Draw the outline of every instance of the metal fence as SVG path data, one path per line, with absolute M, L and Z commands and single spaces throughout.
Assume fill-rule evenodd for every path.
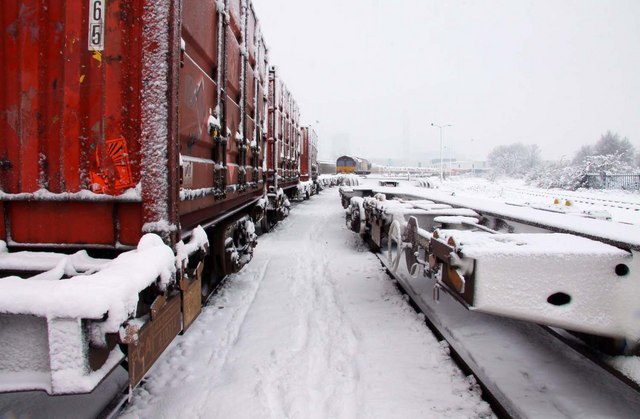
M 588 188 L 599 189 L 613 189 L 636 190 L 640 190 L 640 174 L 588 174 L 586 184 Z

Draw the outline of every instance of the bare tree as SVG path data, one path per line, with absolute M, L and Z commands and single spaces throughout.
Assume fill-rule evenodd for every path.
M 524 155 L 523 168 L 525 172 L 527 172 L 541 164 L 542 160 L 541 155 L 541 150 L 537 144 L 534 144 L 526 146 Z
M 505 174 L 511 176 L 520 176 L 525 174 L 537 166 L 541 163 L 541 149 L 536 145 L 530 145 L 526 146 L 521 143 L 513 143 L 515 144 L 497 146 L 489 153 L 488 158 L 489 163 L 497 174 Z
M 593 146 L 589 145 L 583 145 L 578 151 L 574 157 L 573 160 L 573 164 L 576 165 L 582 164 L 583 162 L 586 158 L 594 155 L 594 151 Z
M 627 137 L 620 139 L 619 134 L 608 131 L 606 134 L 602 135 L 599 141 L 594 146 L 594 156 L 615 155 L 620 155 L 621 162 L 629 164 L 633 164 L 635 153 L 635 149 Z

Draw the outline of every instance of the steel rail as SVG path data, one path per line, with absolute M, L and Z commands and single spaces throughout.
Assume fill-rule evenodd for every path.
M 384 252 L 376 254 L 381 263 L 400 291 L 407 296 L 412 307 L 425 316 L 425 322 L 439 340 L 445 340 L 449 346 L 452 357 L 458 364 L 463 372 L 473 374 L 483 391 L 483 396 L 498 417 L 528 417 L 532 415 L 512 394 L 513 388 L 507 388 L 504 382 L 496 382 L 487 366 L 482 364 L 482 349 L 468 348 L 454 336 L 454 330 L 462 325 L 455 322 L 447 323 L 448 318 L 437 309 L 442 302 L 425 302 L 424 289 L 421 293 L 414 288 L 404 275 L 393 271 Z M 580 350 L 579 345 L 571 345 L 568 339 L 561 339 L 547 327 L 499 317 L 472 312 L 452 301 L 452 306 L 457 306 L 468 314 L 468 318 L 477 317 L 475 325 L 485 321 L 497 330 L 495 339 L 503 338 L 501 327 L 505 326 L 505 330 L 524 328 L 527 338 L 544 339 L 556 341 L 555 347 L 566 347 L 567 363 L 575 363 L 591 371 L 591 376 L 601 376 L 603 380 L 591 380 L 596 382 L 584 383 L 585 388 L 592 387 L 591 391 L 609 394 L 611 398 L 618 397 L 622 400 L 631 400 L 630 410 L 638 409 L 640 405 L 640 389 L 637 384 L 609 366 L 592 351 Z M 531 347 L 544 348 L 545 343 L 532 343 Z M 505 340 L 502 344 L 511 347 L 511 342 Z M 507 353 L 513 356 L 518 356 L 517 351 Z M 517 374 L 527 374 L 524 368 Z M 510 336 L 511 330 L 503 335 Z M 518 345 L 513 343 L 514 348 Z M 514 386 L 513 382 L 508 385 Z

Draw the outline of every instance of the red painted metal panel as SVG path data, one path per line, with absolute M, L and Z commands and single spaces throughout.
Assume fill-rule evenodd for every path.
M 213 218 L 220 208 L 244 204 L 260 193 L 261 175 L 254 176 L 252 167 L 262 167 L 263 127 L 267 118 L 264 84 L 268 81 L 266 51 L 250 1 L 243 10 L 241 0 L 225 0 L 231 18 L 226 25 L 214 0 L 111 0 L 105 3 L 104 49 L 89 51 L 89 2 L 22 0 L 0 1 L 0 22 L 7 35 L 0 38 L 0 81 L 4 87 L 0 92 L 0 189 L 11 197 L 0 205 L 1 216 L 10 230 L 1 230 L 7 240 L 33 240 L 34 245 L 48 242 L 52 235 L 37 232 L 26 224 L 32 213 L 42 219 L 45 207 L 70 215 L 70 236 L 57 235 L 65 245 L 136 243 L 143 229 L 154 232 L 164 221 L 177 226 L 178 204 L 183 217 L 193 210 Z M 217 189 L 214 202 L 206 192 L 201 202 L 178 203 L 178 152 L 191 161 L 193 178 L 186 188 Z M 59 194 L 92 190 L 114 201 L 127 188 L 140 183 L 142 203 L 111 202 L 112 211 L 96 210 L 77 195 L 60 199 Z M 285 114 L 278 115 L 279 132 L 280 150 L 287 144 L 288 161 L 276 153 L 280 165 L 287 163 L 290 176 L 296 139 L 285 132 Z M 28 204 L 10 196 L 46 189 L 45 201 L 52 197 L 56 205 Z M 96 234 L 95 241 L 85 234 L 86 224 L 72 221 L 90 219 L 110 234 Z M 209 117 L 213 114 L 222 125 L 217 139 L 209 133 Z M 185 40 L 184 66 L 180 67 L 180 34 Z M 284 95 L 278 94 L 280 112 L 285 110 Z M 243 39 L 249 55 L 240 54 Z M 243 166 L 247 166 L 247 178 L 241 177 Z M 225 97 L 217 98 L 221 88 L 225 88 Z M 218 163 L 228 167 L 214 170 Z M 236 141 L 238 131 L 244 138 Z M 103 201 L 96 208 L 108 205 Z
M 252 66 L 247 66 L 246 83 L 247 90 L 246 93 L 246 113 L 252 116 L 254 115 L 255 103 L 255 86 L 256 80 L 254 76 L 254 70 Z
M 238 104 L 240 103 L 240 85 L 241 65 L 240 42 L 231 30 L 227 29 L 226 79 L 227 79 L 227 93 L 229 98 L 234 102 Z
M 117 206 L 117 213 L 119 221 L 118 242 L 123 245 L 136 246 L 140 238 L 140 232 L 143 226 L 142 219 L 142 213 L 140 205 L 136 204 L 122 204 Z
M 0 177 L 0 187 L 10 198 L 1 207 L 2 217 L 10 228 L 11 236 L 6 239 L 27 244 L 57 243 L 73 245 L 96 244 L 117 246 L 118 228 L 128 229 L 129 242 L 134 242 L 140 235 L 140 221 L 135 222 L 136 234 L 115 211 L 104 211 L 106 207 L 120 204 L 77 202 L 80 198 L 60 199 L 59 194 L 92 190 L 101 194 L 118 195 L 140 181 L 142 60 L 141 40 L 143 0 L 113 0 L 105 3 L 104 49 L 100 51 L 89 51 L 89 2 L 20 0 L 0 1 L 0 26 L 7 29 L 6 36 L 0 37 L 0 83 L 3 87 L 0 97 Z M 28 225 L 28 221 L 40 222 L 47 219 L 65 221 L 68 233 L 40 231 Z M 56 203 L 11 202 L 11 196 L 40 190 L 48 192 L 40 200 L 52 200 Z M 64 215 L 46 214 L 47 209 Z M 92 224 L 102 226 L 96 230 Z
M 217 11 L 215 0 L 182 0 L 182 37 L 185 41 L 186 45 L 186 52 L 205 73 L 214 80 L 217 80 L 218 59 L 218 35 L 219 15 Z
M 192 156 L 202 158 L 211 158 L 214 145 L 213 139 L 209 133 L 208 122 L 209 117 L 217 105 L 217 84 L 210 78 L 188 57 L 181 71 L 179 96 L 180 100 L 180 131 L 181 153 L 186 156 Z
M 277 181 L 275 177 L 275 174 L 277 170 L 278 140 L 278 116 L 279 112 L 277 108 L 276 93 L 276 88 L 278 80 L 276 78 L 275 70 L 269 70 L 268 89 L 268 115 L 267 134 L 268 138 L 267 151 L 267 181 L 270 186 L 277 187 Z
M 7 238 L 4 219 L 0 219 L 0 240 L 2 240 L 6 242 Z M 0 215 L 4 215 L 5 210 L 4 208 L 4 204 L 1 200 L 0 203 Z
M 241 22 L 240 24 L 241 14 L 241 0 L 225 0 L 229 8 L 230 21 L 230 25 L 235 34 L 239 37 L 240 36 Z
M 197 222 L 203 222 L 236 205 L 243 205 L 261 193 L 262 184 L 260 176 L 254 177 L 251 168 L 256 162 L 261 165 L 263 157 L 249 146 L 256 136 L 254 119 L 260 116 L 259 103 L 264 114 L 264 102 L 256 103 L 256 78 L 249 58 L 241 54 L 241 46 L 244 38 L 249 50 L 255 42 L 256 21 L 250 3 L 246 9 L 248 16 L 242 16 L 243 10 L 241 0 L 226 0 L 225 4 L 229 13 L 229 20 L 219 19 L 214 3 L 209 1 L 202 5 L 194 0 L 188 0 L 183 4 L 182 25 L 182 36 L 186 44 L 186 58 L 180 74 L 180 152 L 183 158 L 183 169 L 189 172 L 187 183 L 182 185 L 184 201 L 180 203 L 181 221 L 183 228 L 189 228 Z M 208 133 L 209 110 L 221 125 L 218 139 Z M 218 100 L 217 95 L 219 87 L 224 89 L 226 95 Z M 266 67 L 263 63 L 264 70 L 262 81 L 266 81 Z M 247 176 L 243 176 L 244 166 L 248 166 Z M 217 53 L 222 47 L 225 51 L 219 57 Z M 220 175 L 224 175 L 224 183 L 219 182 Z M 224 34 L 223 39 L 218 39 L 219 32 Z M 258 85 L 259 96 L 264 94 Z M 224 170 L 218 170 L 221 164 L 225 166 Z M 242 133 L 242 138 L 238 139 L 237 133 Z M 245 17 L 247 25 L 241 24 Z M 220 43 L 212 43 L 213 38 Z M 264 46 L 260 51 L 265 54 Z M 254 45 L 254 51 L 260 50 Z
M 19 167 L 20 161 L 19 154 L 20 134 L 21 130 L 20 83 L 19 60 L 20 52 L 19 35 L 17 23 L 19 19 L 18 4 L 13 2 L 3 2 L 1 6 L 0 21 L 0 27 L 7 29 L 0 38 L 0 75 L 3 82 L 0 91 L 0 135 L 4 140 L 0 142 L 0 157 L 3 163 L 0 169 L 0 187 L 5 191 L 17 191 L 19 187 L 19 173 L 14 167 Z
M 8 209 L 11 222 L 11 237 L 13 242 L 23 244 L 50 244 L 71 243 L 108 245 L 115 242 L 114 223 L 105 223 L 101 221 L 111 219 L 113 214 L 113 203 L 73 202 L 12 202 Z
M 257 32 L 257 20 L 253 8 L 249 8 L 248 12 L 247 21 L 247 40 L 249 56 L 249 61 L 252 67 L 255 65 L 257 58 Z
M 90 81 L 86 63 L 81 63 L 83 46 L 82 42 L 87 40 L 88 36 L 83 36 L 82 24 L 85 20 L 82 13 L 89 13 L 86 8 L 79 9 L 72 7 L 66 7 L 62 19 L 65 36 L 63 55 L 67 58 L 62 61 L 62 69 L 63 77 L 56 82 L 56 90 L 61 96 L 61 103 L 59 119 L 60 123 L 60 129 L 58 133 L 60 137 L 59 145 L 60 161 L 60 190 L 79 190 L 82 182 L 78 174 L 82 172 L 87 180 L 88 161 L 83 162 L 81 148 L 89 141 L 87 123 L 88 119 L 87 108 L 89 101 L 86 92 L 87 86 Z M 88 153 L 84 153 L 85 158 Z
M 309 129 L 310 128 L 306 127 L 301 128 L 302 138 L 302 142 L 300 148 L 300 177 L 301 181 L 308 181 L 310 178 L 310 167 L 309 144 Z
M 269 127 L 269 139 L 268 162 L 269 178 L 274 185 L 273 172 L 279 176 L 278 187 L 287 187 L 295 185 L 299 178 L 298 147 L 300 140 L 300 134 L 298 125 L 293 119 L 292 110 L 296 109 L 292 95 L 279 78 L 276 71 L 272 69 L 269 73 L 269 93 L 270 103 L 268 123 Z
M 39 34 L 38 19 L 38 1 L 32 0 L 23 2 L 19 18 L 24 21 L 22 30 L 18 35 L 19 50 L 18 69 L 22 73 L 18 82 L 20 90 L 20 101 L 21 127 L 19 148 L 18 152 L 20 156 L 19 165 L 21 173 L 20 181 L 21 191 L 33 192 L 38 189 L 39 172 L 38 155 L 38 130 L 42 125 L 38 118 L 41 98 L 38 94 Z
M 218 104 L 218 87 L 217 83 L 219 40 L 218 26 L 220 17 L 216 7 L 216 1 L 184 0 L 183 6 L 182 37 L 185 43 L 187 57 L 180 72 L 179 107 L 180 153 L 185 156 L 192 156 L 204 159 L 212 159 L 214 151 L 214 142 L 212 137 L 209 133 L 208 120 L 209 116 L 214 113 Z M 198 188 L 213 187 L 213 177 L 210 172 L 204 173 L 194 173 Z
M 227 126 L 230 136 L 227 147 L 227 155 L 226 159 L 227 163 L 235 163 L 238 151 L 237 147 L 236 134 L 238 132 L 240 123 L 240 107 L 234 100 L 227 96 L 226 106 L 227 112 Z M 229 183 L 234 184 L 235 182 L 235 178 L 230 178 Z
M 314 130 L 309 127 L 301 127 L 301 137 L 300 170 L 300 178 L 302 182 L 317 178 L 317 136 Z

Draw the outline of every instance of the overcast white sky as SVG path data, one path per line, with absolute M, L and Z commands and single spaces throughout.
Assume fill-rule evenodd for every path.
M 444 130 L 445 156 L 483 159 L 495 145 L 517 142 L 540 145 L 544 159 L 572 158 L 581 145 L 595 143 L 608 129 L 628 138 L 640 150 L 640 1 L 634 0 L 329 0 L 253 0 L 270 53 L 270 61 L 279 68 L 280 74 L 300 105 L 303 121 L 314 124 L 320 138 L 320 158 L 333 159 L 339 154 L 348 153 L 371 159 L 424 161 L 439 156 L 439 130 L 430 126 L 431 122 L 454 125 Z

